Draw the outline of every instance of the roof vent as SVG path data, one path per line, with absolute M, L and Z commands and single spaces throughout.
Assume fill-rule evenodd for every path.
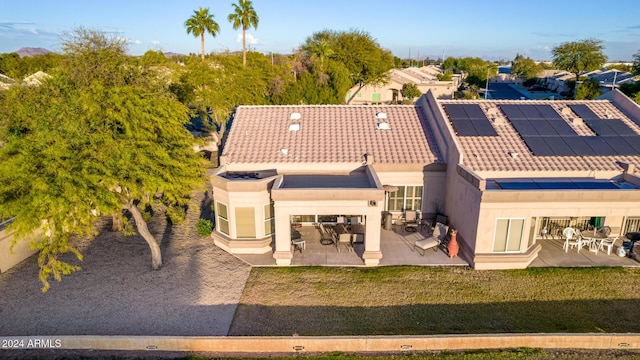
M 517 160 L 518 158 L 519 153 L 511 151 L 509 152 L 508 153 L 508 154 L 512 159 Z
M 377 114 L 375 115 L 377 119 L 387 119 L 387 114 L 384 112 L 377 112 L 379 113 L 375 113 Z
M 294 112 L 290 114 L 290 120 L 297 120 L 301 119 L 301 114 L 297 112 Z
M 281 148 L 280 151 L 283 155 L 288 155 L 288 149 L 286 148 Z
M 293 131 L 293 132 L 301 130 L 300 129 L 300 123 L 293 123 L 289 124 L 289 131 Z
M 381 122 L 377 123 L 377 129 L 380 130 L 389 130 L 391 129 L 389 123 L 385 122 Z

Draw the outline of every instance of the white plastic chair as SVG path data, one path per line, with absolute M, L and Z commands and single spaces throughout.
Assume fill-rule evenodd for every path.
M 423 250 L 421 254 L 423 257 L 426 251 L 426 250 L 432 248 L 434 252 L 441 243 L 443 238 L 447 235 L 448 231 L 448 226 L 441 223 L 436 223 L 434 230 L 430 237 L 420 240 L 416 241 L 414 245 L 415 248 L 420 254 L 419 249 Z
M 581 245 L 581 240 L 579 236 L 576 236 L 576 230 L 570 227 L 568 227 L 564 229 L 562 233 L 565 239 L 565 242 L 563 247 L 566 253 L 571 246 L 572 250 L 576 246 L 579 253 L 582 243 Z
M 616 238 L 611 238 L 603 239 L 600 241 L 599 248 L 602 251 L 604 251 L 605 246 L 607 249 L 607 255 L 610 255 L 612 251 L 613 246 L 618 239 L 618 237 L 614 237 Z

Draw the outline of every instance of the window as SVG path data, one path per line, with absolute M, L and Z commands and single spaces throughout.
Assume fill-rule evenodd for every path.
M 229 226 L 228 217 L 227 206 L 224 204 L 218 201 L 217 206 L 218 229 L 218 231 L 219 231 L 227 235 L 229 235 Z
M 256 238 L 255 216 L 254 207 L 236 207 L 235 210 L 236 234 L 237 238 Z
M 380 101 L 381 99 L 381 94 L 379 93 L 372 93 L 372 101 Z
M 624 228 L 622 232 L 623 235 L 627 233 L 628 232 L 640 232 L 640 217 L 628 217 L 625 222 L 624 224 Z
M 496 228 L 494 241 L 493 252 L 520 252 L 521 244 L 525 219 L 498 219 L 496 223 Z
M 291 219 L 292 223 L 312 223 L 316 222 L 316 216 L 314 215 L 293 215 Z
M 422 200 L 423 186 L 398 186 L 398 191 L 388 193 L 387 210 L 390 211 L 401 212 L 405 210 L 412 210 L 421 211 Z
M 264 205 L 264 231 L 265 237 L 274 233 L 274 208 L 273 203 L 268 204 Z
M 362 98 L 362 93 L 360 92 L 359 91 L 356 95 L 357 98 Z

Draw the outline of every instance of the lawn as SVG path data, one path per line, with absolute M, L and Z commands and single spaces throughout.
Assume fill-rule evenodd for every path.
M 640 269 L 630 268 L 535 268 L 523 270 L 493 271 L 480 271 L 464 268 L 404 267 L 352 268 L 326 267 L 288 267 L 284 268 L 254 268 L 251 272 L 232 323 L 230 335 L 408 335 L 484 333 L 533 333 L 640 332 Z

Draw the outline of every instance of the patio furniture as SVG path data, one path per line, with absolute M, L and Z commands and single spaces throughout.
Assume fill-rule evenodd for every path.
M 405 222 L 404 226 L 406 231 L 409 231 L 416 232 L 419 224 L 417 216 L 417 212 L 414 210 L 406 210 L 405 213 Z
M 342 233 L 338 235 L 338 252 L 340 252 L 340 245 L 344 245 L 347 249 L 347 251 L 353 251 L 352 236 L 353 235 L 347 232 L 346 233 Z
M 337 243 L 332 229 L 330 228 L 325 227 L 324 224 L 319 224 L 318 229 L 320 233 L 321 236 L 320 241 L 322 245 L 329 245 Z
M 442 243 L 443 239 L 447 235 L 448 231 L 448 226 L 441 223 L 436 223 L 434 230 L 430 237 L 421 240 L 415 241 L 414 247 L 419 254 L 421 249 L 422 251 L 421 256 L 425 256 L 424 255 L 427 249 L 431 249 L 435 252 L 440 244 Z
M 347 222 L 345 217 L 343 216 L 337 216 L 337 224 L 346 224 Z
M 611 232 L 611 228 L 608 226 L 603 226 L 598 229 L 597 228 L 597 233 L 601 234 L 608 237 L 609 236 Z
M 302 253 L 306 246 L 306 241 L 302 238 L 298 238 L 296 239 L 292 239 L 291 242 L 294 253 L 297 248 L 301 253 Z
M 563 237 L 565 238 L 565 242 L 563 247 L 566 253 L 570 247 L 572 248 L 577 247 L 579 253 L 581 245 L 581 241 L 580 237 L 576 236 L 576 230 L 570 227 L 566 227 L 562 232 Z
M 613 246 L 618 239 L 618 237 L 613 237 L 615 238 L 611 238 L 601 239 L 599 243 L 599 250 L 604 251 L 605 246 L 607 249 L 607 255 L 610 255 L 612 251 Z

